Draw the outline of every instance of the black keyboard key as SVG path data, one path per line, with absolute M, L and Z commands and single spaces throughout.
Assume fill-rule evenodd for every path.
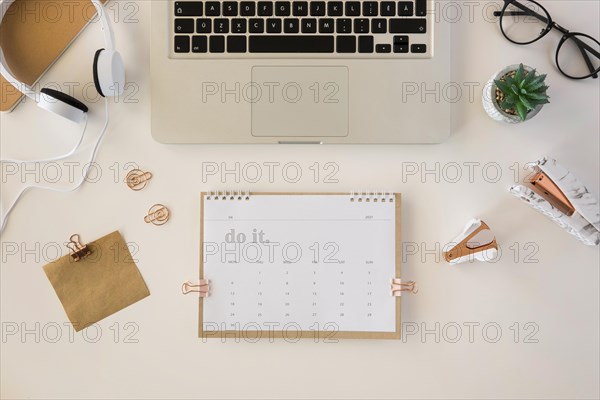
M 272 16 L 273 14 L 273 3 L 269 1 L 269 2 L 265 1 L 262 1 L 258 2 L 258 15 L 261 16 Z
M 356 18 L 358 19 L 354 19 L 354 33 L 369 33 L 369 19 L 365 18 Z
M 372 23 L 371 30 L 372 33 L 386 33 L 387 31 L 387 21 L 386 19 L 382 19 L 376 18 L 377 19 L 372 19 Z
M 290 2 L 286 1 L 278 1 L 276 2 L 275 3 L 275 15 L 278 16 L 289 16 L 291 12 L 291 7 Z
M 217 33 L 229 33 L 229 20 L 224 18 L 222 19 L 215 19 L 214 22 L 214 32 Z
M 202 6 L 202 2 L 198 1 L 191 2 L 189 1 L 180 1 L 174 3 L 175 16 L 202 16 L 203 7 Z
M 366 1 L 364 2 L 363 3 L 363 16 L 377 16 L 378 14 L 378 2 L 374 1 Z
M 177 34 L 189 33 L 193 33 L 194 31 L 194 19 L 188 18 L 184 19 L 180 18 L 179 19 L 175 19 L 174 26 L 174 32 Z
M 223 36 L 210 36 L 209 42 L 210 46 L 209 46 L 211 54 L 212 53 L 224 53 L 225 49 L 225 37 Z
M 247 27 L 247 19 L 237 18 L 236 19 L 232 19 L 231 24 L 231 32 L 239 34 L 246 33 Z
M 299 19 L 291 18 L 286 18 L 284 21 L 284 32 L 287 33 L 299 33 L 300 27 Z
M 336 41 L 336 49 L 337 53 L 356 53 L 356 36 L 337 36 Z
M 238 14 L 238 3 L 236 2 L 231 1 L 227 1 L 223 3 L 223 15 L 226 16 L 237 16 Z
M 373 36 L 359 36 L 358 39 L 358 49 L 359 53 L 373 53 L 374 49 L 374 41 Z
M 316 33 L 317 31 L 317 19 L 305 18 L 301 20 L 301 32 L 304 33 Z
M 416 0 L 415 5 L 416 6 L 415 9 L 416 16 L 426 16 L 427 12 L 426 8 L 427 0 Z
M 190 50 L 190 37 L 188 36 L 175 36 L 174 39 L 174 51 L 177 53 L 188 53 Z
M 329 1 L 328 4 L 328 16 L 342 16 L 343 14 L 343 3 L 340 1 Z
M 394 44 L 394 49 L 393 47 L 394 53 L 408 53 L 408 44 Z
M 304 1 L 294 1 L 292 7 L 294 16 L 306 16 L 308 15 L 308 11 L 309 5 L 308 7 L 308 2 Z
M 310 15 L 313 16 L 325 16 L 326 10 L 326 6 L 324 1 L 311 1 L 310 8 Z
M 267 27 L 266 29 L 267 33 L 281 33 L 282 31 L 282 20 L 280 19 L 270 18 L 272 19 L 267 19 L 266 22 Z
M 396 9 L 396 5 L 395 2 L 389 1 L 383 1 L 385 2 L 381 2 L 380 9 L 380 15 L 383 16 L 395 16 Z
M 230 53 L 245 53 L 247 49 L 246 38 L 246 36 L 228 36 L 227 39 L 227 52 Z
M 334 20 L 332 19 L 327 18 L 323 19 L 319 19 L 319 32 L 322 33 L 333 33 L 334 31 Z
M 377 44 L 376 47 L 376 52 L 379 53 L 390 53 L 391 51 L 391 45 L 387 44 Z
M 409 37 L 405 35 L 401 35 L 397 36 L 394 36 L 393 40 L 394 44 L 408 44 L 409 42 Z
M 336 32 L 339 34 L 347 34 L 352 32 L 352 20 L 348 18 L 341 18 L 336 20 Z
M 259 36 L 249 36 L 249 53 L 333 53 L 334 49 L 334 36 L 318 35 L 259 35 Z
M 426 44 L 412 44 L 411 47 L 411 52 L 414 53 L 426 53 L 427 49 L 426 48 Z
M 398 16 L 413 16 L 413 2 L 411 1 L 402 1 L 398 3 Z
M 264 19 L 253 18 L 249 20 L 249 32 L 252 33 L 264 33 Z
M 254 16 L 256 12 L 256 6 L 255 2 L 249 1 L 242 1 L 240 4 L 240 15 L 243 16 Z
M 426 19 L 422 18 L 404 18 L 400 19 L 389 19 L 389 33 L 426 33 Z
M 193 36 L 192 39 L 192 52 L 197 53 L 206 53 L 208 49 L 207 46 L 207 37 L 205 36 Z
M 199 33 L 211 33 L 212 31 L 212 20 L 210 19 L 197 19 L 196 22 L 196 32 Z
M 345 3 L 345 15 L 348 16 L 360 16 L 361 10 L 360 2 L 356 1 L 349 1 Z
M 212 1 L 210 2 L 206 2 L 205 9 L 205 15 L 208 16 L 220 16 L 220 2 Z

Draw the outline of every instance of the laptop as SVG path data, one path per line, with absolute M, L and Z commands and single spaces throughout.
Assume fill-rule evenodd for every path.
M 387 1 L 192 1 L 152 0 L 151 77 L 152 103 L 151 108 L 152 136 L 161 143 L 242 144 L 361 144 L 440 143 L 450 134 L 450 100 L 448 92 L 451 85 L 450 65 L 450 25 L 436 19 L 435 7 L 441 6 L 432 0 Z

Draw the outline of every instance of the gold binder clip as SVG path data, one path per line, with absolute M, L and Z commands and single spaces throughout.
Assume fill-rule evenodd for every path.
M 147 184 L 149 180 L 153 177 L 152 173 L 148 172 L 144 172 L 138 169 L 134 169 L 127 174 L 125 182 L 129 188 L 135 191 L 142 190 Z
M 190 282 L 185 282 L 182 286 L 182 293 L 187 294 L 193 292 L 198 292 L 200 297 L 208 297 L 209 293 L 209 281 L 206 279 L 200 279 L 197 284 Z
M 79 234 L 75 234 L 71 235 L 69 243 L 66 244 L 66 246 L 71 252 L 71 256 L 74 261 L 78 261 L 88 256 L 91 252 L 91 251 L 87 244 L 83 244 L 80 242 L 80 238 Z
M 391 281 L 391 292 L 392 296 L 399 297 L 402 295 L 402 292 L 409 292 L 413 294 L 419 293 L 416 286 L 416 282 L 412 281 L 409 281 L 403 284 L 401 278 L 393 278 Z
M 486 262 L 493 261 L 498 256 L 498 247 L 495 236 L 487 224 L 479 219 L 472 219 L 466 225 L 463 233 L 456 238 L 451 243 L 451 247 L 442 253 L 446 261 L 451 264 L 457 264 L 474 259 Z
M 155 225 L 163 225 L 168 221 L 170 217 L 170 213 L 167 207 L 161 204 L 156 204 L 150 208 L 146 217 L 143 218 L 146 223 L 151 223 Z

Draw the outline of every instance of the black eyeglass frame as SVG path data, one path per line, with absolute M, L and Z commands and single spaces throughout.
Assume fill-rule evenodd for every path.
M 596 42 L 600 46 L 600 42 L 589 35 L 578 32 L 571 32 L 553 21 L 547 10 L 540 4 L 533 0 L 527 0 L 538 6 L 546 14 L 546 18 L 515 0 L 504 0 L 505 4 L 501 11 L 495 11 L 492 15 L 501 17 L 499 21 L 501 30 L 506 39 L 515 44 L 520 45 L 527 45 L 536 42 L 549 33 L 554 27 L 563 34 L 558 46 L 555 55 L 555 62 L 560 72 L 565 76 L 571 79 L 582 80 L 590 77 L 597 79 L 600 72 L 600 67 L 595 69 L 588 55 L 584 50 L 585 49 L 600 59 L 600 53 L 592 48 L 586 43 L 580 40 L 577 36 L 582 36 Z M 502 20 L 505 15 L 528 15 L 534 17 L 547 24 L 546 27 L 538 37 L 528 42 L 518 42 L 511 39 L 504 30 Z M 589 70 L 590 74 L 580 77 L 572 76 L 563 71 L 558 60 L 558 55 L 563 44 L 570 38 L 576 43 Z M 506 9 L 511 4 L 522 10 L 522 12 L 507 12 Z

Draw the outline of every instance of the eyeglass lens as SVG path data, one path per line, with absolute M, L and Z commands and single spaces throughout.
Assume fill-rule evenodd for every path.
M 582 35 L 572 35 L 567 38 L 557 52 L 556 61 L 560 70 L 566 75 L 573 78 L 581 78 L 589 76 L 594 72 L 598 72 L 600 65 L 600 43 L 589 37 Z
M 522 44 L 526 44 L 536 40 L 545 33 L 549 25 L 550 18 L 544 9 L 534 2 L 530 1 L 510 2 L 505 8 L 500 21 L 502 30 L 505 36 L 510 40 L 516 43 Z

